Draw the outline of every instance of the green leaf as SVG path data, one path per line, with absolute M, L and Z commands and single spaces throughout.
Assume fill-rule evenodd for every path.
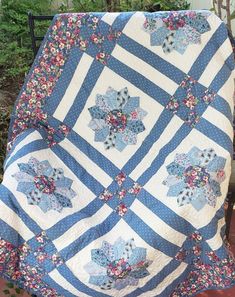
M 22 293 L 21 292 L 21 289 L 19 288 L 15 288 L 15 292 L 18 294 Z
M 11 283 L 8 283 L 6 284 L 8 288 L 13 288 L 15 286 Z
M 4 294 L 6 294 L 6 295 L 10 294 L 10 291 L 8 289 L 4 289 L 6 290 L 3 290 Z

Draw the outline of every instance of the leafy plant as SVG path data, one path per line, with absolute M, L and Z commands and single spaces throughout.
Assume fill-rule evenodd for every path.
M 159 0 L 155 1 L 154 5 L 158 5 L 158 6 L 160 9 L 161 10 L 167 11 L 172 10 L 184 10 L 189 9 L 190 5 L 187 0 L 180 0 L 176 1 L 172 0 Z
M 27 13 L 31 11 L 36 14 L 46 14 L 50 11 L 51 1 L 47 0 L 42 0 L 38 1 L 34 0 L 2 0 L 0 8 L 0 87 L 6 86 L 14 80 L 14 82 L 17 86 L 21 84 L 25 74 L 28 70 L 33 58 L 31 47 L 31 42 L 29 34 Z M 44 28 L 39 27 L 43 34 L 48 26 L 48 22 Z
M 152 11 L 159 10 L 179 10 L 188 9 L 190 5 L 187 0 L 105 0 L 107 1 L 101 0 L 73 0 L 73 4 L 76 11 L 85 11 L 83 12 L 90 11 L 123 11 L 144 10 L 148 10 Z

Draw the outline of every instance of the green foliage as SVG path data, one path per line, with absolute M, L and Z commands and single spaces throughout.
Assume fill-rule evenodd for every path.
M 90 11 L 121 11 L 148 10 L 152 11 L 157 10 L 181 10 L 188 9 L 189 5 L 187 0 L 109 0 L 103 1 L 105 0 L 73 0 L 73 3 L 75 11 L 81 11 L 85 12 Z
M 31 11 L 36 14 L 49 14 L 51 2 L 48 0 L 42 0 L 38 1 L 34 0 L 2 0 L 0 8 L 0 87 L 6 85 L 9 80 L 14 80 L 15 84 L 20 84 L 29 68 L 29 66 L 32 62 L 33 58 L 31 47 L 31 42 L 29 34 L 27 13 Z M 44 35 L 48 24 L 40 24 L 39 30 Z
M 155 2 L 155 5 L 158 5 L 161 11 L 162 10 L 166 11 L 173 10 L 184 10 L 189 9 L 190 5 L 187 0 L 177 0 L 179 1 L 171 0 L 158 0 L 153 2 Z

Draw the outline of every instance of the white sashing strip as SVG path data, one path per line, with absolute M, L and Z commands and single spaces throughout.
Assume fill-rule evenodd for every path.
M 178 84 L 177 84 L 168 77 L 166 76 L 144 61 L 135 56 L 131 53 L 118 45 L 116 45 L 112 53 L 112 57 L 113 56 L 120 61 L 131 68 L 140 73 L 144 73 L 144 76 L 158 86 L 163 87 L 165 91 L 172 95 L 174 94 L 178 87 Z
M 57 269 L 55 269 L 49 273 L 49 275 L 58 285 L 63 286 L 64 290 L 65 289 L 76 296 L 83 297 L 91 297 L 91 296 L 86 294 L 79 291 L 71 284 L 61 275 Z
M 233 128 L 231 123 L 228 119 L 228 118 L 223 115 L 222 113 L 210 106 L 208 106 L 208 107 L 204 113 L 203 114 L 203 118 L 205 119 L 223 131 L 230 137 L 231 141 L 233 140 Z
M 231 54 L 231 44 L 228 38 L 227 38 L 217 51 L 216 53 L 210 61 L 205 70 L 201 76 L 198 82 L 207 87 L 208 87 L 214 79 L 217 74 L 220 70 L 226 60 Z
M 97 165 L 85 154 L 81 151 L 71 142 L 67 139 L 64 139 L 61 143 L 60 141 L 60 146 L 64 148 L 70 155 L 74 157 L 81 166 L 86 169 L 86 171 L 102 184 L 104 187 L 108 187 L 112 182 L 112 178 L 104 171 Z
M 53 241 L 54 244 L 58 250 L 62 250 L 63 249 L 77 239 L 83 234 L 87 231 L 91 229 L 93 227 L 100 224 L 107 219 L 107 217 L 111 214 L 113 210 L 106 204 L 104 204 L 93 216 L 83 219 L 75 224 L 67 231 L 64 234 Z
M 30 230 L 24 223 L 18 215 L 10 208 L 4 203 L 1 201 L 0 200 L 1 218 L 2 220 L 18 232 L 25 241 L 26 241 L 34 237 L 34 233 L 30 231 Z
M 36 140 L 42 139 L 41 134 L 37 131 L 31 131 L 33 132 L 28 135 L 18 144 L 17 145 L 14 149 L 13 151 L 7 160 L 5 164 L 5 168 L 6 167 L 8 163 L 15 154 L 22 148 L 26 145 Z
M 225 219 L 223 218 L 218 221 L 218 226 L 217 231 L 214 237 L 208 240 L 207 241 L 208 245 L 210 246 L 212 250 L 217 250 L 223 245 L 223 241 L 221 237 L 221 230 L 222 228 L 225 224 Z
M 155 142 L 153 144 L 149 151 L 143 158 L 141 161 L 135 168 L 131 173 L 130 176 L 132 179 L 136 180 L 149 168 L 159 152 L 161 148 L 165 146 L 169 141 L 169 135 L 170 137 L 176 133 L 178 129 L 182 126 L 183 122 L 178 116 L 174 116 L 167 126 L 164 130 L 159 139 Z
M 166 277 L 164 279 L 155 289 L 151 291 L 145 292 L 138 297 L 155 297 L 160 294 L 176 280 L 186 269 L 188 265 L 185 263 L 181 263 L 175 270 Z
M 70 83 L 65 93 L 56 110 L 55 111 L 53 116 L 61 121 L 63 121 L 73 104 L 79 91 L 93 61 L 93 58 L 88 55 L 84 52 L 79 63 L 78 64 L 74 74 Z
M 105 22 L 111 26 L 115 20 L 119 15 L 121 13 L 115 12 L 117 13 L 107 13 L 100 19 Z
M 155 232 L 161 236 L 163 238 L 167 238 L 168 241 L 178 246 L 181 247 L 186 239 L 186 236 L 171 227 L 158 217 L 148 208 L 137 199 L 136 199 L 132 205 L 131 206 L 131 210 L 145 223 Z

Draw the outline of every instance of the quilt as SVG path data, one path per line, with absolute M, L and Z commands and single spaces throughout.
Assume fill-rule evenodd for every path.
M 8 152 L 4 165 L 4 175 L 0 190 L 0 276 L 37 296 L 56 297 L 190 297 L 208 289 L 223 289 L 235 285 L 235 260 L 224 237 L 225 229 L 224 202 L 228 189 L 233 151 L 232 138 L 234 61 L 232 49 L 225 24 L 209 11 L 179 11 L 175 12 L 84 13 L 56 15 L 48 31 L 17 100 L 12 114 L 9 135 Z

